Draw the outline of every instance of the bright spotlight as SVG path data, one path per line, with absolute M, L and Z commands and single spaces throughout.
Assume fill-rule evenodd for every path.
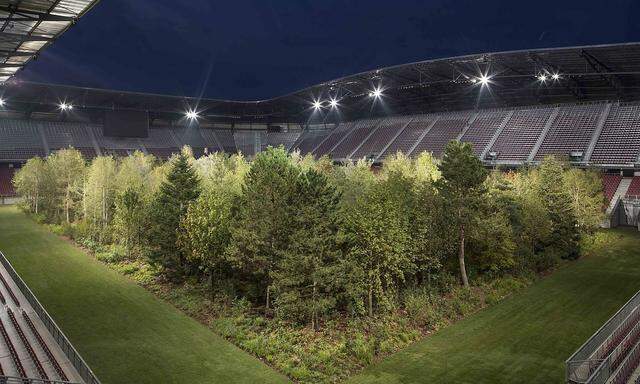
M 199 118 L 199 114 L 194 110 L 188 110 L 185 114 L 186 118 L 190 120 L 196 120 Z
M 547 80 L 547 76 L 545 74 L 541 74 L 537 77 L 540 82 L 545 82 Z
M 369 92 L 369 97 L 372 97 L 377 99 L 381 97 L 382 95 L 382 91 L 380 87 L 378 87 Z
M 0 107 L 4 106 L 5 104 L 5 100 L 2 98 L 0 98 Z
M 313 106 L 315 110 L 317 110 L 321 109 L 322 105 L 322 102 L 318 100 L 316 100 L 313 102 Z
M 333 109 L 334 108 L 338 106 L 338 102 L 337 100 L 332 98 L 330 101 L 330 105 Z
M 484 74 L 477 78 L 477 80 L 480 84 L 484 86 L 489 84 L 490 80 L 490 76 Z
M 69 103 L 63 102 L 59 104 L 59 109 L 63 111 L 69 111 L 73 109 L 73 105 Z
M 557 73 L 553 73 L 555 74 L 552 74 L 552 79 L 554 80 L 558 80 L 560 77 L 561 76 Z

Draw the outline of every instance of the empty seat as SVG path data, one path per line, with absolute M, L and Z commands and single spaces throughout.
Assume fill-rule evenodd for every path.
M 461 137 L 461 141 L 469 143 L 473 146 L 474 152 L 477 156 L 481 155 L 504 120 L 508 112 L 500 111 L 498 112 L 490 112 L 480 113 L 470 125 L 465 134 Z
M 398 118 L 388 118 L 382 121 L 377 129 L 358 149 L 351 157 L 354 159 L 367 158 L 377 158 L 381 155 L 381 151 L 390 143 L 407 124 L 412 119 L 409 117 L 400 117 Z
M 590 159 L 591 163 L 609 165 L 627 165 L 637 163 L 640 150 L 640 104 L 626 104 L 624 105 L 613 105 L 605 122 L 602 130 Z
M 552 108 L 540 108 L 536 109 L 515 110 L 493 145 L 489 151 L 497 153 L 497 160 L 506 161 L 525 161 L 528 157 L 539 138 L 553 110 Z
M 433 153 L 434 157 L 441 157 L 446 145 L 451 141 L 457 138 L 462 131 L 466 126 L 472 114 L 464 111 L 464 113 L 449 113 L 441 116 L 417 145 L 411 155 L 416 155 L 424 151 Z

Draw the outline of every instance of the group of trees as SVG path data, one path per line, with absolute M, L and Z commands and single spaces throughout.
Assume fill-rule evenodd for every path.
M 13 179 L 27 209 L 50 222 L 67 223 L 83 230 L 83 235 L 103 243 L 117 243 L 126 250 L 126 257 L 144 259 L 159 267 L 165 277 L 177 282 L 194 275 L 208 281 L 212 294 L 242 296 L 280 318 L 319 327 L 323 319 L 340 312 L 355 316 L 374 316 L 394 309 L 404 288 L 431 284 L 444 274 L 455 274 L 467 288 L 475 276 L 547 270 L 559 259 L 579 257 L 581 236 L 594 230 L 602 218 L 603 197 L 598 173 L 575 169 L 554 158 L 546 158 L 539 167 L 511 172 L 488 172 L 474 155 L 470 145 L 451 141 L 439 163 L 428 152 L 411 159 L 399 153 L 386 161 L 383 168 L 374 172 L 366 161 L 334 167 L 328 159 L 288 154 L 281 148 L 269 148 L 250 162 L 240 155 L 211 154 L 195 160 L 187 148 L 164 164 L 141 152 L 125 158 L 98 157 L 86 165 L 79 152 L 67 148 L 43 159 L 31 158 Z

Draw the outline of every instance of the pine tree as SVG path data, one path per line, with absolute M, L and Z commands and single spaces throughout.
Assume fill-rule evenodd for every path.
M 272 274 L 284 249 L 288 247 L 289 236 L 293 229 L 291 222 L 296 213 L 292 210 L 291 201 L 300 172 L 292 163 L 286 152 L 282 149 L 269 148 L 256 156 L 247 175 L 242 194 L 237 203 L 232 225 L 230 246 L 227 251 L 230 259 L 238 260 L 242 269 L 252 275 L 259 291 L 264 293 L 265 309 L 269 311 L 271 303 Z
M 475 156 L 471 144 L 452 141 L 446 146 L 439 169 L 443 178 L 437 181 L 437 187 L 448 208 L 458 233 L 458 259 L 462 283 L 467 289 L 469 285 L 465 263 L 465 241 L 469 227 L 480 212 L 480 208 L 486 195 L 486 189 L 483 185 L 488 173 L 483 167 L 481 161 Z
M 336 247 L 337 219 L 339 196 L 334 187 L 330 186 L 325 175 L 311 169 L 298 179 L 292 204 L 295 214 L 292 218 L 292 232 L 289 237 L 288 245 L 283 252 L 277 268 L 273 274 L 276 308 L 280 317 L 306 322 L 310 322 L 312 329 L 318 329 L 321 317 L 333 308 L 336 302 L 336 287 L 339 274 L 338 251 Z
M 172 160 L 172 164 L 165 181 L 161 185 L 159 190 L 153 201 L 150 211 L 150 225 L 148 237 L 150 252 L 150 259 L 154 264 L 162 266 L 169 277 L 180 278 L 189 272 L 185 256 L 177 244 L 178 231 L 181 219 L 186 212 L 188 207 L 199 195 L 199 180 L 186 155 L 182 153 Z

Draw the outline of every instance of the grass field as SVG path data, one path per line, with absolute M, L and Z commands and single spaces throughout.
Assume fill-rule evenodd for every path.
M 105 384 L 126 382 L 149 383 L 182 383 L 287 382 L 283 377 L 136 285 L 33 222 L 14 208 L 0 207 L 0 247 Z M 590 256 L 568 265 L 501 303 L 475 314 L 372 366 L 351 379 L 350 383 L 560 383 L 563 379 L 565 359 L 579 346 L 640 287 L 640 235 L 630 229 L 604 232 L 605 239 L 594 246 Z
M 593 254 L 567 266 L 529 288 L 495 306 L 482 311 L 370 367 L 352 379 L 349 383 L 404 383 L 561 383 L 564 379 L 564 361 L 623 304 L 640 288 L 640 234 L 631 230 L 613 230 L 606 233 L 608 240 L 594 247 Z
M 157 299 L 141 287 L 91 258 L 81 251 L 35 223 L 12 207 L 0 207 L 0 249 L 8 258 L 104 384 L 114 383 L 277 383 L 288 382 L 285 378 L 253 357 L 240 350 L 166 303 Z

